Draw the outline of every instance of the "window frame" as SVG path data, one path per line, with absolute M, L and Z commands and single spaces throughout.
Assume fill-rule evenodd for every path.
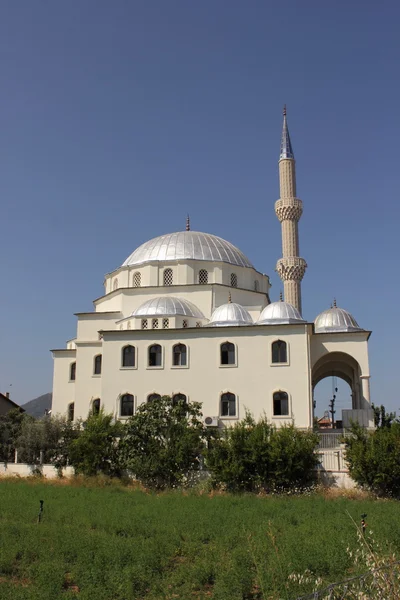
M 95 355 L 93 359 L 93 371 L 92 376 L 95 377 L 100 377 L 102 374 L 102 353 L 98 353 L 100 354 Z M 96 372 L 97 365 L 97 361 L 100 357 L 100 368 L 99 372 Z
M 226 340 L 222 342 L 221 341 L 218 347 L 218 357 L 219 367 L 222 368 L 234 368 L 238 366 L 238 349 L 237 344 L 229 340 Z M 222 361 L 222 346 L 225 344 L 232 344 L 234 348 L 234 362 L 232 363 L 223 364 Z
M 230 277 L 230 287 L 235 288 L 235 289 L 238 288 L 238 278 L 236 273 L 235 272 L 231 272 Z
M 117 412 L 119 420 L 120 419 L 128 419 L 132 416 L 135 415 L 136 410 L 135 395 L 131 393 L 126 391 L 126 392 L 120 394 L 118 398 L 118 408 Z M 132 396 L 133 402 L 133 410 L 132 415 L 122 415 L 122 399 L 126 396 Z
M 209 283 L 209 271 L 206 269 L 203 268 L 198 271 L 198 275 L 197 282 L 199 285 L 208 285 Z M 201 281 L 202 276 L 206 279 L 205 281 Z
M 162 275 L 163 279 L 162 279 L 164 288 L 165 287 L 170 287 L 174 285 L 174 271 L 172 268 L 168 267 L 164 269 L 163 268 L 163 273 Z M 166 275 L 167 273 L 171 273 L 171 283 L 166 283 Z
M 132 370 L 137 369 L 137 349 L 134 345 L 130 344 L 125 344 L 121 349 L 121 351 L 120 370 Z M 124 350 L 130 347 L 134 349 L 134 365 L 132 366 L 124 366 Z
M 219 419 L 224 420 L 238 420 L 239 418 L 239 399 L 238 394 L 236 394 L 229 389 L 221 391 L 221 392 L 219 396 Z M 225 394 L 232 394 L 235 398 L 235 415 L 233 416 L 228 416 L 230 415 L 223 416 L 222 413 L 222 399 Z
M 133 273 L 132 280 L 132 287 L 134 288 L 138 288 L 142 287 L 141 284 L 141 279 L 142 279 L 140 271 L 136 271 Z
M 75 382 L 76 380 L 76 360 L 70 363 L 69 364 L 69 382 Z M 72 378 L 72 368 L 74 368 L 74 375 Z
M 146 403 L 152 402 L 148 399 L 152 396 L 157 396 L 161 399 L 162 398 L 162 394 L 157 393 L 159 392 L 153 391 L 146 395 Z
M 164 369 L 164 354 L 165 354 L 163 345 L 160 344 L 156 342 L 154 342 L 147 347 L 147 352 L 146 361 L 147 365 L 146 368 L 150 370 Z M 155 347 L 153 346 L 157 346 L 161 348 L 161 364 L 152 366 L 148 363 L 150 363 L 150 348 Z
M 183 342 L 180 342 L 180 341 L 173 344 L 172 349 L 172 361 L 171 368 L 174 369 L 185 369 L 189 368 L 189 350 L 188 345 Z M 184 365 L 175 365 L 174 362 L 174 351 L 175 347 L 180 346 L 178 345 L 185 346 L 186 350 L 186 364 Z
M 290 364 L 289 344 L 286 339 L 280 338 L 276 338 L 271 342 L 270 347 L 270 366 L 276 367 L 289 366 Z M 286 362 L 273 362 L 273 345 L 277 342 L 284 342 L 286 345 Z
M 95 398 L 95 399 L 91 401 L 91 411 L 92 415 L 98 415 L 100 411 L 101 407 L 101 399 L 99 398 Z M 96 402 L 98 402 L 98 408 L 96 413 L 94 407 Z
M 285 389 L 280 388 L 272 391 L 272 396 L 271 394 L 272 402 L 272 411 L 271 411 L 273 420 L 274 419 L 283 419 L 285 420 L 292 419 L 291 400 L 291 396 L 287 390 Z M 284 415 L 275 415 L 274 412 L 274 395 L 278 393 L 283 393 L 287 395 L 288 413 Z
M 171 401 L 174 406 L 174 398 L 177 396 L 184 396 L 186 405 L 187 406 L 189 402 L 189 398 L 187 394 L 185 392 L 181 391 L 176 391 L 178 392 L 173 392 L 171 395 Z
M 67 408 L 67 421 L 70 422 L 74 422 L 75 412 L 75 401 L 68 403 Z M 72 408 L 72 419 L 71 416 L 71 406 Z

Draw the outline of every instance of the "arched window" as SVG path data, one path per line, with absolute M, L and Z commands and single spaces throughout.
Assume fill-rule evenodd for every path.
M 100 354 L 94 357 L 94 375 L 99 375 L 101 374 L 102 366 L 102 355 Z
M 278 391 L 273 394 L 273 412 L 274 416 L 285 416 L 289 415 L 289 403 L 288 394 L 282 391 Z
M 118 289 L 118 279 L 116 278 L 113 283 L 113 289 L 114 291 Z
M 287 343 L 281 340 L 278 340 L 272 343 L 272 363 L 287 363 Z
M 159 327 L 159 321 L 156 317 L 155 319 L 152 319 L 152 329 L 158 329 Z
M 231 280 L 231 287 L 237 288 L 237 275 L 235 273 L 231 273 L 230 282 Z
M 232 417 L 236 416 L 236 398 L 235 394 L 228 392 L 221 395 L 221 404 L 220 413 L 222 417 Z
M 134 412 L 134 399 L 133 395 L 129 394 L 125 394 L 121 396 L 120 403 L 120 416 L 123 417 L 128 417 L 133 416 Z
M 141 323 L 142 329 L 148 329 L 148 319 L 142 319 L 142 322 Z
M 130 345 L 126 345 L 122 350 L 122 367 L 134 367 L 135 365 L 135 348 Z
M 151 367 L 158 367 L 162 365 L 162 349 L 160 345 L 159 344 L 155 344 L 151 346 L 150 345 L 148 352 L 148 366 Z
M 67 413 L 67 417 L 68 421 L 73 421 L 74 419 L 74 402 L 73 402 L 68 405 Z
M 139 272 L 135 272 L 133 276 L 133 287 L 141 287 L 141 273 Z
M 255 280 L 254 283 L 254 291 L 258 292 L 259 290 L 259 284 L 258 280 Z
M 75 381 L 76 377 L 76 362 L 74 362 L 70 364 L 70 381 Z
M 177 393 L 172 396 L 172 402 L 174 406 L 180 403 L 185 404 L 187 403 L 187 396 L 181 393 Z
M 186 366 L 187 364 L 187 350 L 186 345 L 180 343 L 173 346 L 173 366 Z
M 173 273 L 172 269 L 168 268 L 164 270 L 163 277 L 163 282 L 164 286 L 171 286 L 173 283 Z
M 161 399 L 161 395 L 156 393 L 151 393 L 153 394 L 148 395 L 147 400 L 148 403 L 156 400 L 160 400 Z
M 164 329 L 168 329 L 169 327 L 169 318 L 163 318 L 162 323 Z
M 198 280 L 199 284 L 208 284 L 208 271 L 204 269 L 202 269 L 199 271 Z
M 221 365 L 234 365 L 235 363 L 235 348 L 234 344 L 229 342 L 226 342 L 220 345 L 220 353 Z
M 100 399 L 98 398 L 92 401 L 92 414 L 94 415 L 98 415 L 100 411 Z

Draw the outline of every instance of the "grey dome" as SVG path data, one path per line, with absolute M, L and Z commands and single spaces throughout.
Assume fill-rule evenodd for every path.
M 214 326 L 243 326 L 252 325 L 253 323 L 252 317 L 246 309 L 240 305 L 235 303 L 228 303 L 220 306 L 214 310 L 209 325 Z
M 278 301 L 270 304 L 263 309 L 257 322 L 257 324 L 263 324 L 263 325 L 303 323 L 305 322 L 302 318 L 299 312 L 295 307 L 288 303 L 283 301 Z
M 223 262 L 238 266 L 254 268 L 250 261 L 241 251 L 228 241 L 214 235 L 210 234 L 192 231 L 181 231 L 156 237 L 138 247 L 125 261 L 122 266 L 130 266 L 139 265 L 154 261 L 172 261 L 193 259 L 194 260 Z
M 201 319 L 205 319 L 205 317 L 198 307 L 186 300 L 175 297 L 167 296 L 160 296 L 147 301 L 137 308 L 131 315 L 136 317 L 139 316 L 143 317 L 154 316 L 186 316 Z
M 318 315 L 314 323 L 316 333 L 337 332 L 346 332 L 359 331 L 363 330 L 359 326 L 354 317 L 347 311 L 341 308 L 335 306 L 327 310 Z

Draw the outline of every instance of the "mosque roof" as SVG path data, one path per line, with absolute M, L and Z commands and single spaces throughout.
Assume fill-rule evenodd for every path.
M 136 309 L 131 315 L 135 317 L 139 316 L 143 317 L 158 316 L 184 316 L 202 319 L 206 318 L 199 308 L 189 301 L 184 299 L 170 296 L 159 296 L 145 302 Z
M 239 304 L 230 302 L 220 306 L 214 310 L 209 325 L 214 327 L 223 326 L 244 326 L 251 325 L 254 323 L 248 311 L 242 306 Z

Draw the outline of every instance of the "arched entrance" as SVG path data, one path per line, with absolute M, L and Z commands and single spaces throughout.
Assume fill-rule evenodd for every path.
M 371 420 L 373 424 L 373 415 L 370 404 L 369 387 L 369 375 L 362 373 L 359 363 L 349 354 L 342 352 L 329 352 L 318 359 L 312 369 L 312 382 L 313 396 L 316 385 L 325 378 L 334 377 L 342 379 L 349 385 L 350 389 L 351 401 L 349 409 L 343 409 L 341 414 L 336 414 L 336 420 L 339 421 L 343 420 L 343 425 L 348 428 L 351 421 L 356 421 L 365 426 L 371 426 Z
M 364 408 L 362 398 L 362 388 L 361 369 L 359 364 L 353 357 L 346 353 L 342 352 L 330 352 L 321 357 L 314 365 L 312 371 L 312 384 L 313 392 L 316 385 L 323 379 L 330 377 L 337 377 L 342 379 L 349 385 L 351 390 L 352 406 L 353 410 Z

